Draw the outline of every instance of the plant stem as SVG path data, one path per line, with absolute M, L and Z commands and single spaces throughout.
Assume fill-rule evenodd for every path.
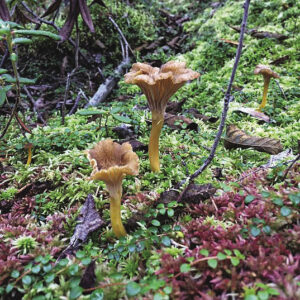
M 122 186 L 122 182 L 120 182 L 113 186 L 114 187 L 108 186 L 108 189 L 111 197 L 110 198 L 110 215 L 112 227 L 113 231 L 118 238 L 119 238 L 126 235 L 127 234 L 125 229 L 122 223 L 121 216 L 121 206 Z
M 16 81 L 16 99 L 15 104 L 12 110 L 11 115 L 3 131 L 0 136 L 0 139 L 3 138 L 6 133 L 13 118 L 16 115 L 18 106 L 20 102 L 20 85 L 16 62 L 13 60 L 11 60 L 12 65 L 14 74 Z M 7 45 L 9 54 L 12 55 L 13 53 L 12 42 L 12 38 L 11 31 L 6 37 Z
M 149 152 L 150 166 L 152 171 L 154 172 L 158 172 L 160 171 L 159 152 L 159 138 L 162 127 L 164 122 L 164 118 L 163 114 L 159 112 L 153 111 L 152 114 L 152 127 L 150 135 L 149 144 Z
M 26 166 L 29 166 L 31 162 L 32 158 L 32 151 L 31 146 L 28 150 L 28 157 L 27 161 Z
M 264 86 L 262 102 L 257 110 L 260 112 L 261 112 L 261 108 L 262 109 L 266 106 L 267 100 L 267 94 L 270 81 L 270 77 L 268 76 L 264 76 Z

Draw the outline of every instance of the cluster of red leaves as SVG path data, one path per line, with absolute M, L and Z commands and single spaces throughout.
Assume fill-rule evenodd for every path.
M 26 264 L 37 256 L 49 253 L 53 256 L 60 253 L 65 244 L 61 237 L 65 232 L 64 228 L 65 222 L 72 212 L 70 211 L 67 215 L 62 213 L 58 213 L 51 216 L 47 217 L 45 224 L 41 224 L 36 218 L 31 215 L 35 206 L 35 201 L 33 197 L 24 197 L 23 199 L 15 202 L 12 207 L 9 213 L 0 215 L 0 286 L 8 278 L 13 270 L 17 270 L 21 271 Z M 21 236 L 29 236 L 34 238 L 38 244 L 38 246 L 27 254 L 22 254 L 17 248 L 12 246 L 12 242 Z
M 161 262 L 162 266 L 158 273 L 173 285 L 174 299 L 228 299 L 228 294 L 233 293 L 242 294 L 245 287 L 252 287 L 259 282 L 266 284 L 272 283 L 274 288 L 281 294 L 275 299 L 296 299 L 300 294 L 300 288 L 297 284 L 300 280 L 300 242 L 299 209 L 293 205 L 288 196 L 297 192 L 300 165 L 298 165 L 290 175 L 286 183 L 276 188 L 270 185 L 267 178 L 267 171 L 249 172 L 241 176 L 245 177 L 234 190 L 193 206 L 189 208 L 189 213 L 196 218 L 186 224 L 181 225 L 184 233 L 184 238 L 181 242 L 188 246 L 183 256 L 175 258 L 168 254 L 163 254 Z M 218 260 L 218 266 L 214 269 L 208 266 L 207 259 L 199 252 L 203 249 L 208 249 L 210 257 L 215 256 L 220 252 L 224 253 L 225 249 L 231 250 L 238 249 L 245 257 L 237 266 L 233 266 L 230 259 Z M 275 197 L 280 198 L 284 205 L 292 209 L 292 213 L 287 217 L 280 216 L 280 207 L 272 202 Z M 213 226 L 204 221 L 207 216 L 213 216 L 216 221 L 227 222 L 227 226 Z M 196 262 L 191 264 L 192 268 L 189 272 L 180 272 L 180 266 L 184 263 L 189 263 L 189 257 L 193 257 Z M 251 234 L 251 226 L 259 228 L 261 234 L 255 235 Z M 255 198 L 246 205 L 245 200 L 249 194 Z M 270 194 L 269 198 L 262 195 L 262 190 Z M 265 232 L 262 230 L 263 226 L 268 226 L 269 230 Z

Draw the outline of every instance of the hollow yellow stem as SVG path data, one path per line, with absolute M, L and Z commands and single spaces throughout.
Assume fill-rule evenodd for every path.
M 27 161 L 26 166 L 29 166 L 31 162 L 32 158 L 32 149 L 30 148 L 28 148 L 28 157 Z
M 125 229 L 122 223 L 121 216 L 121 207 L 122 187 L 122 182 L 121 182 L 116 185 L 112 187 L 108 187 L 109 192 L 111 197 L 110 198 L 110 215 L 112 227 L 113 231 L 118 238 L 126 235 L 127 234 Z
M 262 101 L 258 109 L 257 109 L 260 113 L 262 109 L 266 106 L 267 100 L 267 94 L 270 81 L 270 77 L 268 76 L 264 76 L 264 85 L 263 96 Z
M 154 172 L 158 172 L 160 171 L 159 152 L 159 138 L 160 134 L 164 121 L 164 117 L 163 113 L 153 111 L 152 114 L 152 127 L 150 135 L 149 143 L 148 147 L 150 163 L 151 170 Z

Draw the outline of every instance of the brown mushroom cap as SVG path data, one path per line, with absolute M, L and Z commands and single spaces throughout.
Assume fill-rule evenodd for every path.
M 99 142 L 95 147 L 91 149 L 86 151 L 87 156 L 93 168 L 90 179 L 96 180 L 100 180 L 104 181 L 108 185 L 113 185 L 117 182 L 120 182 L 127 175 L 138 175 L 139 171 L 139 163 L 138 156 L 132 150 L 132 146 L 127 142 L 121 145 L 112 141 L 111 139 L 107 139 Z
M 256 75 L 261 74 L 264 76 L 272 77 L 275 78 L 279 78 L 280 76 L 269 67 L 265 65 L 260 64 L 258 65 L 257 65 L 254 71 L 255 76 Z
M 28 143 L 24 145 L 24 148 L 26 149 L 30 149 L 34 146 L 33 145 L 32 143 Z
M 125 82 L 138 85 L 146 96 L 151 111 L 156 111 L 164 113 L 167 102 L 172 95 L 187 81 L 195 79 L 199 77 L 199 73 L 187 68 L 184 62 L 169 61 L 169 62 L 161 66 L 161 68 L 153 67 L 145 63 L 134 63 L 129 73 L 125 74 Z

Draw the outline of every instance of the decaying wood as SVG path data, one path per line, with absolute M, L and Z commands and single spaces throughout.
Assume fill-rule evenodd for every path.
M 117 67 L 114 71 L 113 75 L 108 77 L 103 84 L 100 85 L 97 91 L 86 105 L 85 108 L 89 107 L 90 106 L 97 106 L 101 103 L 105 101 L 107 97 L 111 92 L 119 80 L 122 75 L 123 75 L 124 71 L 129 64 L 130 63 L 130 59 L 128 53 L 128 47 L 129 46 L 125 45 L 125 49 L 122 41 L 120 41 L 123 52 L 123 59 L 122 61 Z

